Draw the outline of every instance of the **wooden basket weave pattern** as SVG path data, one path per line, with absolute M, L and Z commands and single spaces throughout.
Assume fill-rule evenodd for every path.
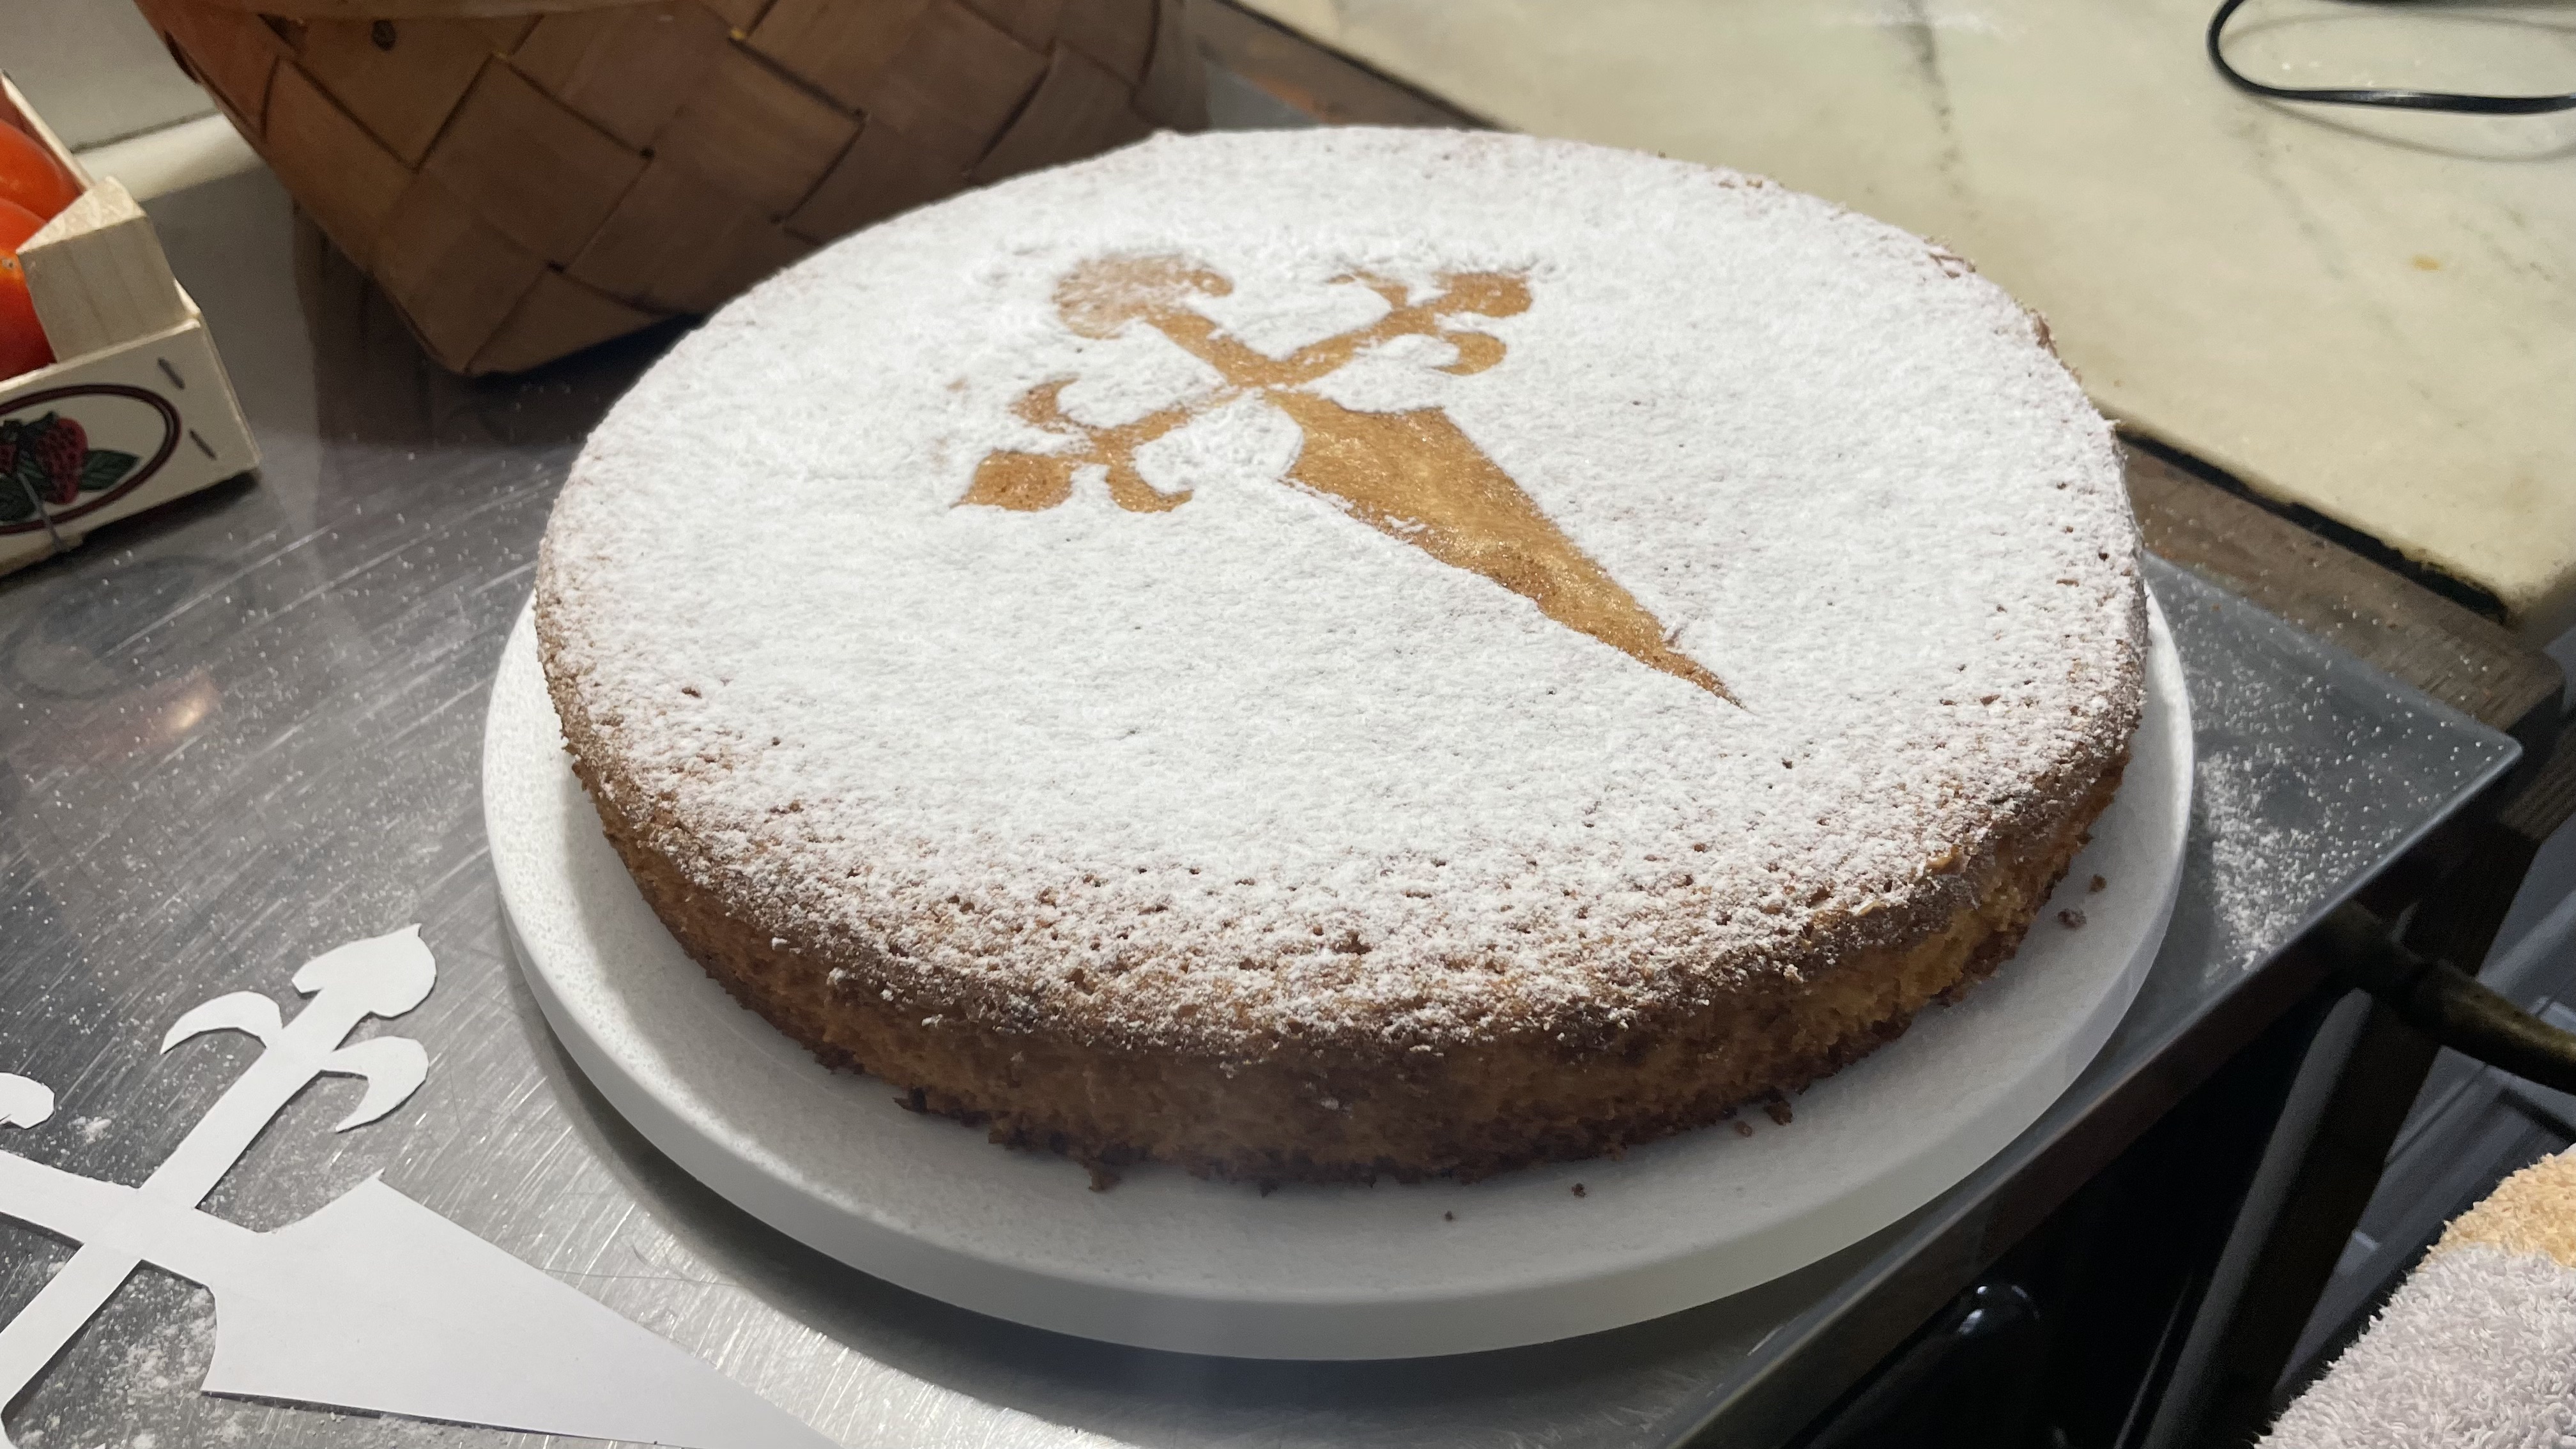
M 826 240 L 950 192 L 1204 121 L 1203 76 L 1184 27 L 1183 0 L 666 0 L 527 14 L 292 19 L 235 8 L 224 0 L 137 0 L 184 67 L 205 86 L 329 237 L 380 284 L 439 362 L 462 373 L 519 371 L 676 314 L 704 312 Z

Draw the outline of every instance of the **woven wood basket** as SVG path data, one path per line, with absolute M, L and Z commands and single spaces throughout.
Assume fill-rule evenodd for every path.
M 136 0 L 185 70 L 205 86 L 325 233 L 382 287 L 438 362 L 464 374 L 520 371 L 677 314 L 704 312 L 825 241 L 950 192 L 1204 121 L 1203 78 L 1179 0 L 177 0 Z

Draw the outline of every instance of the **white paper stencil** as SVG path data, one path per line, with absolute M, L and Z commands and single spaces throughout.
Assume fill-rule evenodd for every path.
M 368 1083 L 360 1104 L 334 1130 L 369 1124 L 403 1105 L 425 1080 L 429 1060 L 418 1042 L 389 1035 L 343 1044 L 366 1017 L 397 1017 L 418 1005 L 435 983 L 435 963 L 415 928 L 342 946 L 304 965 L 292 983 L 312 999 L 289 1021 L 270 998 L 249 991 L 216 998 L 183 1015 L 163 1040 L 165 1052 L 206 1031 L 235 1030 L 257 1037 L 265 1049 L 139 1188 L 92 1180 L 0 1152 L 0 1213 L 77 1242 L 77 1252 L 0 1332 L 0 1406 L 28 1387 L 140 1264 L 148 1262 L 208 1287 L 216 1303 L 216 1344 L 205 1390 L 541 1432 L 711 1449 L 816 1449 L 831 1442 L 691 1355 L 371 1178 L 299 1223 L 262 1234 L 198 1211 L 198 1205 L 285 1106 L 321 1074 L 356 1075 Z M 25 1077 L 0 1075 L 0 1126 L 36 1126 L 53 1114 L 53 1093 Z
M 614 1106 L 681 1167 L 770 1225 L 860 1269 L 967 1308 L 1059 1331 L 1175 1351 L 1283 1358 L 1370 1358 L 1452 1353 L 1537 1342 L 1629 1324 L 1707 1302 L 1792 1271 L 1885 1227 L 1958 1182 L 2038 1118 L 2094 1057 L 2128 1008 L 2161 942 L 2179 880 L 2190 799 L 2191 736 L 2180 662 L 2159 614 L 2153 621 L 2147 708 L 2122 790 L 2013 960 L 1956 1006 L 1928 1009 L 1903 1038 L 1798 1096 L 1787 1127 L 1753 1116 L 1754 1137 L 1703 1129 L 1603 1160 L 1525 1168 L 1470 1185 L 1287 1186 L 1270 1195 L 1148 1166 L 1101 1194 L 1065 1159 L 993 1147 L 981 1131 L 902 1110 L 882 1080 L 826 1068 L 729 996 L 683 953 L 634 888 L 569 766 L 525 616 L 506 649 L 487 724 L 484 803 L 497 877 L 532 990 L 573 1058 Z M 2060 909 L 2084 913 L 2082 930 L 2059 924 Z

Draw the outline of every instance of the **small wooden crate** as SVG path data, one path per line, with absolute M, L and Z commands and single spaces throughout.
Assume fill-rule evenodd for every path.
M 88 531 L 251 469 L 259 458 L 201 314 L 173 276 L 151 223 L 119 182 L 91 180 L 4 75 L 0 80 L 0 108 L 53 152 L 84 186 L 83 195 L 19 249 L 31 296 L 58 361 L 0 382 L 0 573 L 77 544 Z

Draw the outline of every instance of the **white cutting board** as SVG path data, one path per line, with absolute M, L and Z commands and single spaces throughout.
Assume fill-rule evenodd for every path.
M 1956 1006 L 1927 1009 L 1902 1038 L 1799 1095 L 1789 1124 L 1749 1115 L 1750 1136 L 1710 1127 L 1630 1150 L 1623 1159 L 1540 1165 L 1469 1184 L 1289 1185 L 1269 1194 L 1151 1164 L 1101 1193 L 1065 1158 L 995 1147 L 981 1131 L 904 1110 L 883 1080 L 832 1070 L 732 999 L 686 956 L 633 886 L 571 770 L 524 614 L 505 651 L 486 724 L 485 811 L 493 862 L 522 968 L 551 1026 L 600 1093 L 674 1162 L 750 1213 L 823 1252 L 915 1291 L 1024 1324 L 1145 1347 L 1246 1357 L 1341 1359 L 1447 1354 L 1547 1341 L 1659 1317 L 1768 1281 L 1869 1236 L 1963 1179 L 2038 1118 L 2090 1062 L 2132 1002 L 2162 940 L 2179 880 L 2191 793 L 2192 742 L 2181 665 L 2160 614 L 2154 617 L 2147 706 L 2122 787 L 2015 957 Z

